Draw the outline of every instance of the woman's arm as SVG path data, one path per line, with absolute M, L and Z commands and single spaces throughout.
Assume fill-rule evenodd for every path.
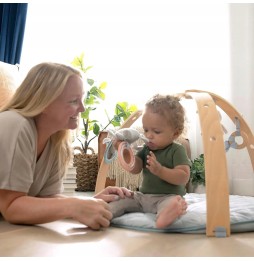
M 28 196 L 24 193 L 20 192 L 0 189 L 0 211 L 3 216 L 8 222 L 16 224 L 38 224 L 50 222 L 66 218 L 72 218 L 89 227 L 94 229 L 98 229 L 101 227 L 108 227 L 112 216 L 107 203 L 103 199 L 89 198 L 61 197 L 59 198 L 41 198 Z
M 71 218 L 94 229 L 98 229 L 101 227 L 107 227 L 109 226 L 112 215 L 106 202 L 116 201 L 120 198 L 129 197 L 133 196 L 133 192 L 125 188 L 113 187 L 109 186 L 93 197 L 70 197 L 60 194 L 51 195 L 47 197 L 35 197 L 27 196 L 26 193 L 8 190 L 0 189 L 0 211 L 3 216 L 8 222 L 16 224 L 40 224 L 54 221 L 66 218 Z

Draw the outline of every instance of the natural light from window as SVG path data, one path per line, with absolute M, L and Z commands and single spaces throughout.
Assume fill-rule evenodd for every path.
M 111 0 L 104 1 L 94 0 L 62 2 L 32 1 L 28 5 L 27 24 L 21 61 L 22 68 L 29 68 L 37 63 L 44 61 L 52 61 L 68 63 L 77 55 L 84 51 L 86 64 L 93 66 L 89 76 L 99 82 L 104 81 L 108 82 L 106 104 L 109 108 L 119 101 L 126 101 L 142 107 L 145 101 L 156 93 L 178 93 L 188 89 L 197 89 L 213 91 L 227 98 L 229 87 L 229 31 L 228 4 L 224 3 L 220 4 L 172 4 L 168 1 L 156 0 L 129 1 Z

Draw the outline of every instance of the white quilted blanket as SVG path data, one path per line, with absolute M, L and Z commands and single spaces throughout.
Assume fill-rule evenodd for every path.
M 189 193 L 184 196 L 188 204 L 187 213 L 177 220 L 172 224 L 168 227 L 164 229 L 157 229 L 155 226 L 155 214 L 147 213 L 129 213 L 117 218 L 113 219 L 111 225 L 113 226 L 131 229 L 147 231 L 166 232 L 193 233 L 205 233 L 206 225 L 206 195 L 204 194 Z M 230 195 L 230 214 L 231 232 L 241 232 L 254 231 L 254 197 L 246 196 Z

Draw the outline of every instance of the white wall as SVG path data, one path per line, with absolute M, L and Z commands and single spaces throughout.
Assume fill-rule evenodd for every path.
M 48 60 L 68 63 L 75 56 L 84 51 L 87 65 L 94 65 L 90 76 L 99 81 L 107 81 L 108 85 L 105 106 L 110 113 L 116 101 L 126 101 L 137 104 L 141 109 L 146 100 L 156 93 L 178 93 L 188 89 L 199 89 L 214 92 L 226 98 L 230 97 L 229 52 L 229 6 L 225 3 L 212 3 L 202 2 L 196 3 L 184 2 L 176 3 L 166 0 L 91 0 L 77 1 L 73 0 L 71 3 L 52 1 L 30 1 L 28 9 L 27 22 L 21 63 L 23 67 L 30 67 L 39 62 Z M 190 126 L 190 138 L 194 157 L 202 151 L 202 143 L 200 137 L 195 135 L 196 118 L 194 106 L 190 102 L 187 106 L 187 111 L 190 121 L 194 121 Z
M 94 66 L 90 73 L 98 81 L 108 81 L 107 97 L 113 105 L 118 100 L 130 101 L 142 106 L 147 99 L 157 92 L 170 93 L 180 92 L 186 89 L 203 89 L 213 91 L 228 96 L 229 80 L 229 47 L 228 4 L 187 3 L 173 3 L 167 0 L 89 0 L 77 1 L 73 0 L 69 3 L 64 2 L 30 1 L 28 9 L 27 22 L 21 64 L 29 67 L 41 61 L 50 60 L 68 63 L 77 55 L 84 51 L 87 64 Z
M 231 37 L 230 41 L 231 45 L 231 98 L 232 102 L 238 110 L 242 113 L 244 117 L 250 125 L 251 128 L 254 129 L 254 111 L 253 107 L 254 95 L 254 4 L 230 4 L 230 17 Z
M 229 8 L 230 12 L 230 30 L 231 58 L 231 94 L 230 101 L 234 106 L 242 115 L 252 130 L 254 130 L 254 111 L 253 107 L 254 97 L 254 4 L 235 4 L 231 3 Z M 231 192 L 235 194 L 250 195 L 254 196 L 254 178 L 253 171 L 247 150 L 246 148 L 241 150 L 230 149 L 227 155 L 229 164 L 228 166 L 230 178 Z M 237 143 L 241 144 L 242 140 Z
M 175 3 L 165 0 L 89 0 L 77 1 L 73 0 L 69 3 L 64 2 L 33 1 L 29 2 L 27 21 L 21 64 L 22 67 L 30 67 L 39 62 L 48 60 L 69 63 L 73 57 L 84 51 L 88 66 L 93 64 L 92 75 L 97 81 L 108 81 L 107 100 L 106 105 L 114 105 L 116 101 L 126 101 L 136 104 L 141 107 L 148 98 L 155 93 L 178 93 L 188 89 L 197 89 L 211 91 L 230 101 L 244 117 L 254 130 L 254 112 L 252 105 L 254 98 L 254 8 L 252 4 L 202 3 Z M 239 189 L 246 193 L 253 193 L 253 173 L 246 151 L 241 152 L 231 149 L 227 154 L 229 167 L 231 190 L 240 193 Z M 199 124 L 194 102 L 186 101 L 185 105 L 189 119 L 191 148 L 193 158 L 202 153 L 202 140 L 200 135 Z M 223 114 L 223 120 L 228 131 L 225 140 L 235 130 L 235 126 Z

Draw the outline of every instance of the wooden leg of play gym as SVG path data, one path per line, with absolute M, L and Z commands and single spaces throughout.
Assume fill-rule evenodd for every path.
M 219 96 L 213 93 L 205 91 L 197 90 L 187 90 L 185 93 L 186 95 L 196 99 L 198 104 L 198 108 L 200 115 L 202 133 L 204 129 L 203 138 L 206 154 L 213 149 L 209 147 L 210 142 L 208 141 L 212 136 L 215 130 L 214 128 L 211 134 L 206 132 L 205 128 L 207 124 L 204 123 L 203 120 L 207 121 L 207 116 L 205 111 L 203 107 L 209 108 L 208 103 L 206 103 L 207 97 L 212 97 L 214 103 L 224 111 L 232 121 L 235 125 L 238 120 L 240 136 L 242 137 L 243 141 L 242 143 L 237 145 L 234 149 L 240 149 L 247 148 L 250 159 L 252 166 L 253 171 L 254 169 L 254 137 L 252 131 L 247 123 L 240 113 L 226 100 Z M 224 195 L 221 202 L 220 202 L 218 197 L 217 202 L 213 202 L 211 191 L 214 193 L 214 189 L 219 185 L 220 194 L 228 195 L 228 187 L 225 179 L 226 167 L 224 163 L 224 154 L 221 147 L 215 150 L 217 151 L 219 150 L 221 154 L 217 154 L 222 157 L 219 161 L 210 162 L 210 160 L 205 158 L 208 162 L 205 162 L 206 165 L 214 164 L 218 170 L 214 169 L 215 172 L 223 176 L 218 179 L 210 181 L 211 166 L 208 170 L 209 174 L 206 173 L 206 178 L 209 180 L 207 185 L 207 189 L 209 193 L 207 196 L 208 205 L 207 208 L 208 213 L 212 212 L 214 204 L 219 204 L 220 208 L 218 208 L 218 216 L 223 215 L 223 221 L 226 224 L 231 221 L 227 217 L 230 213 L 221 212 L 221 208 L 228 207 L 227 199 Z M 212 235 L 215 228 L 221 226 L 223 231 L 224 223 L 216 222 L 216 224 L 209 220 L 213 219 L 211 218 L 209 213 L 207 219 L 208 226 L 207 231 L 207 235 Z M 227 235 L 229 235 L 229 229 L 227 225 L 226 228 Z M 218 125 L 218 118 L 216 121 L 216 125 Z M 223 179 L 223 183 L 221 185 L 221 179 Z M 220 220 L 221 219 L 215 216 L 216 219 Z M 200 113 L 202 109 L 204 112 Z M 218 137 L 213 137 L 216 139 Z M 207 168 L 209 166 L 204 166 Z M 212 208 L 210 209 L 211 204 Z
M 219 114 L 216 108 L 216 106 L 212 98 L 208 93 L 188 92 L 187 94 L 191 96 L 196 101 L 199 115 L 205 158 L 206 193 L 207 205 L 207 219 L 206 236 L 230 236 L 230 224 L 229 201 L 229 194 L 227 170 L 226 158 L 223 137 L 223 131 L 220 122 Z

